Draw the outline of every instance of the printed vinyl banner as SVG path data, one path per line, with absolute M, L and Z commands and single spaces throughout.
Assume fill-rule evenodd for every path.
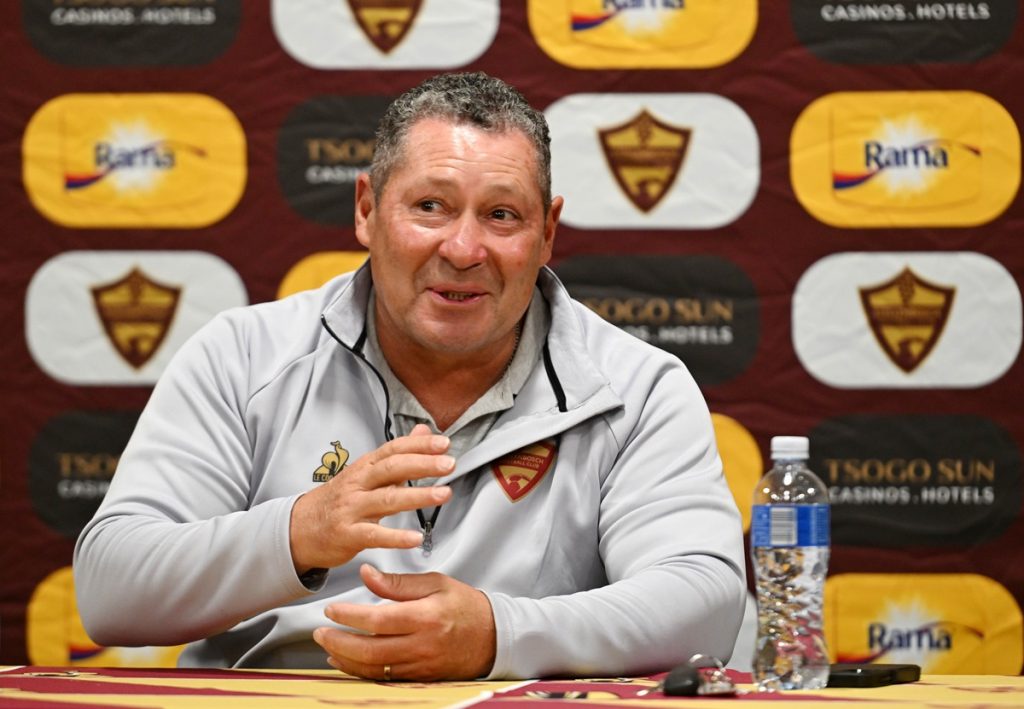
M 26 298 L 26 338 L 36 364 L 56 380 L 78 384 L 152 384 L 183 342 L 219 311 L 247 304 L 246 290 L 237 273 L 220 258 L 208 253 L 180 251 L 145 251 L 125 252 L 73 251 L 62 254 L 47 262 L 33 277 Z
M 599 95 L 567 95 L 546 110 L 552 134 L 552 169 L 553 189 L 567 198 L 562 217 L 566 224 L 584 228 L 643 228 L 650 229 L 710 228 L 723 226 L 739 217 L 749 205 L 759 186 L 759 144 L 755 127 L 739 106 L 721 96 L 673 94 Z
M 77 613 L 71 564 L 75 541 L 116 478 L 121 455 L 159 379 L 190 339 L 229 310 L 290 297 L 362 266 L 369 255 L 354 233 L 355 185 L 375 157 L 378 122 L 395 97 L 438 72 L 481 71 L 512 83 L 549 124 L 552 193 L 565 199 L 549 264 L 571 296 L 608 323 L 683 362 L 707 401 L 725 478 L 749 535 L 754 487 L 770 463 L 769 442 L 774 435 L 809 436 L 810 464 L 830 493 L 831 547 L 825 621 L 832 660 L 917 663 L 930 673 L 1018 673 L 1024 670 L 1024 562 L 1024 361 L 1024 200 L 1021 195 L 1021 128 L 1024 124 L 1024 26 L 1020 0 L 879 2 L 802 0 L 13 0 L 0 3 L 0 39 L 4 48 L 0 134 L 0 307 L 7 332 L 0 345 L 0 665 L 167 666 L 182 647 L 106 648 L 88 636 Z M 531 516 L 532 491 L 550 483 L 559 440 L 546 437 L 480 468 L 516 515 Z M 345 421 L 334 421 L 335 434 L 306 440 L 302 475 L 326 480 L 347 461 Z M 730 668 L 750 670 L 757 614 L 751 594 Z M 492 268 L 500 244 L 488 241 L 482 268 Z M 348 396 L 343 380 L 326 377 L 339 389 L 310 395 Z M 670 443 L 685 452 L 690 431 L 679 430 Z
M 222 219 L 236 204 L 246 185 L 246 143 L 242 126 L 226 106 L 209 96 L 173 94 L 72 94 L 52 99 L 37 112 L 26 129 L 23 146 L 23 174 L 25 186 L 34 204 L 43 215 L 61 225 L 81 227 L 201 227 Z
M 1022 303 L 1020 290 L 1012 275 L 999 262 L 980 254 L 966 252 L 844 253 L 830 255 L 813 265 L 798 281 L 793 298 L 793 345 L 802 364 L 817 379 L 839 388 L 864 388 L 981 387 L 1001 377 L 1020 355 L 1022 332 Z
M 826 640 L 839 662 L 911 663 L 919 665 L 924 673 L 1016 674 L 1020 668 L 1024 643 L 1021 608 L 1008 591 L 992 579 L 974 574 L 840 574 L 826 580 Z

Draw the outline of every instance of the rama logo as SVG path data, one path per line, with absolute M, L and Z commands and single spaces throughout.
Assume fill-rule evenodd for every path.
M 862 656 L 852 656 L 839 657 L 837 661 L 863 663 L 882 661 L 919 664 L 924 670 L 939 657 L 956 651 L 958 638 L 972 637 L 977 640 L 985 640 L 985 635 L 983 631 L 953 620 L 936 619 L 934 612 L 930 612 L 915 601 L 910 607 L 890 607 L 887 619 L 872 622 L 867 625 L 867 654 Z
M 206 151 L 202 148 L 154 135 L 142 121 L 129 125 L 115 125 L 108 138 L 94 144 L 93 155 L 94 170 L 83 173 L 65 172 L 64 179 L 65 190 L 70 191 L 80 190 L 109 179 L 118 192 L 131 190 L 148 191 L 154 189 L 166 172 L 173 169 L 177 163 L 176 151 L 187 151 L 199 157 L 206 157 Z
M 960 141 L 932 136 L 912 117 L 902 125 L 888 121 L 883 124 L 883 135 L 877 139 L 865 140 L 863 144 L 863 169 L 856 171 L 833 171 L 833 188 L 838 191 L 848 190 L 879 179 L 884 180 L 889 194 L 907 191 L 922 192 L 928 189 L 937 173 L 950 170 L 959 158 L 980 158 L 982 154 L 981 148 Z
M 584 31 L 598 27 L 616 18 L 620 18 L 620 23 L 627 32 L 642 31 L 659 31 L 666 22 L 666 15 L 687 9 L 685 0 L 601 0 L 601 3 L 587 2 L 577 2 L 575 6 L 601 6 L 592 10 L 583 9 L 571 12 L 571 29 L 575 32 Z

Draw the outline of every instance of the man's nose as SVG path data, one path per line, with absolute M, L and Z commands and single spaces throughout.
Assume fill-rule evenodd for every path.
M 486 260 L 487 254 L 484 244 L 485 231 L 474 215 L 467 213 L 451 224 L 451 229 L 445 236 L 439 248 L 439 255 L 458 269 L 463 270 L 471 268 Z

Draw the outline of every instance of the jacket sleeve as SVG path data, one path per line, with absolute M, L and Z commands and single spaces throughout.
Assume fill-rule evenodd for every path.
M 121 458 L 103 503 L 80 535 L 74 553 L 74 573 L 79 612 L 91 640 L 106 645 L 171 645 L 196 640 L 232 626 L 240 620 L 308 594 L 292 566 L 288 534 L 293 496 L 251 506 L 252 447 L 244 425 L 244 412 L 248 399 L 248 348 L 238 326 L 228 317 L 218 316 L 180 350 L 159 381 Z
M 489 678 L 535 677 L 557 675 L 596 676 L 632 675 L 665 670 L 699 652 L 729 660 L 744 612 L 746 591 L 742 528 L 739 513 L 724 479 L 709 414 L 701 393 L 687 371 L 677 364 L 663 369 L 652 386 L 632 381 L 632 392 L 642 391 L 642 402 L 634 393 L 632 403 L 641 410 L 629 424 L 622 418 L 608 422 L 619 450 L 602 481 L 599 525 L 599 547 L 609 585 L 569 595 L 534 599 L 489 593 L 497 629 L 496 659 Z

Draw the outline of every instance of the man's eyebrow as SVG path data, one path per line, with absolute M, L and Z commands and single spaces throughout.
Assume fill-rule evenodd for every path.
M 493 193 L 513 195 L 522 195 L 524 191 L 517 179 L 492 178 L 483 181 L 484 189 L 489 193 Z M 410 186 L 413 190 L 426 188 L 447 189 L 457 187 L 458 180 L 441 176 L 431 175 L 423 175 L 418 179 L 412 182 Z

